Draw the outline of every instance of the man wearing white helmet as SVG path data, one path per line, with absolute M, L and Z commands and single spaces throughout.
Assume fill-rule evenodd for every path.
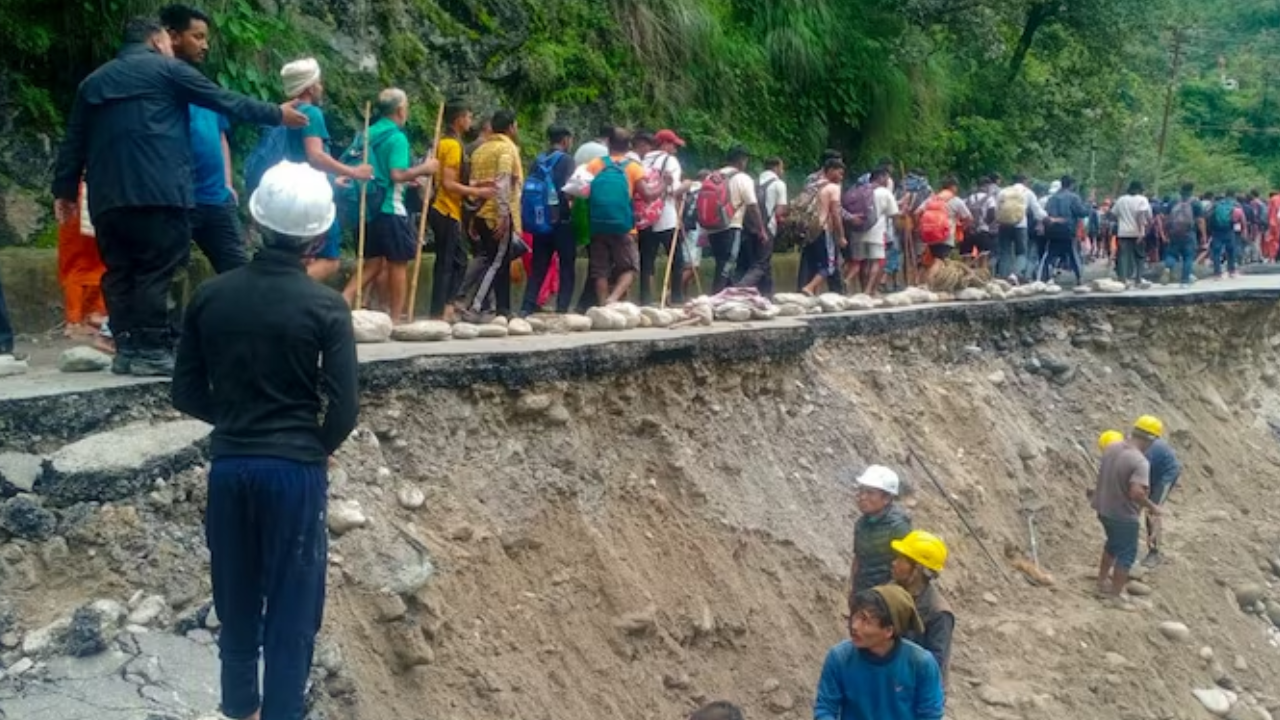
M 900 491 L 900 479 L 895 472 L 885 466 L 871 465 L 857 479 L 857 504 L 861 515 L 854 526 L 854 554 L 851 571 L 852 589 L 851 596 L 892 581 L 891 567 L 896 554 L 891 544 L 907 536 L 912 530 L 910 518 L 895 501 Z
M 213 425 L 206 523 L 215 609 L 222 623 L 220 638 L 222 713 L 231 718 L 299 718 L 304 714 L 304 693 L 324 606 L 327 559 L 326 508 L 328 458 L 355 427 L 358 412 L 356 352 L 349 309 L 338 292 L 308 279 L 302 257 L 325 237 L 336 216 L 331 188 L 324 174 L 302 164 L 283 162 L 268 170 L 249 201 L 251 215 L 263 231 L 264 247 L 250 264 L 212 279 L 198 289 L 187 311 L 172 388 L 175 408 Z M 260 686 L 258 663 L 261 649 L 266 672 Z

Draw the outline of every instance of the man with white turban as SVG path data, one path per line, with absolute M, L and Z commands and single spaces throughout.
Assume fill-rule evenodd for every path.
M 331 156 L 330 139 L 321 105 L 324 95 L 320 65 L 313 57 L 287 63 L 281 70 L 281 77 L 286 95 L 309 120 L 308 126 L 287 132 L 285 159 L 291 162 L 308 164 L 315 169 L 336 177 L 357 180 L 370 180 L 374 174 L 369 164 L 347 165 Z M 329 278 L 338 271 L 342 235 L 339 223 L 335 222 L 327 233 L 325 242 L 309 262 L 308 273 L 313 279 L 322 280 Z

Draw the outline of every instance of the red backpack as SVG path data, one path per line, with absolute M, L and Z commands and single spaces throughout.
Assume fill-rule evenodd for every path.
M 723 173 L 719 171 L 715 171 L 703 181 L 696 202 L 698 226 L 710 231 L 718 231 L 728 228 L 734 213 L 728 181 L 736 172 Z
M 921 239 L 925 244 L 934 244 L 948 242 L 951 238 L 952 230 L 950 214 L 947 204 L 955 197 L 949 190 L 934 195 L 925 203 L 919 226 Z
M 665 173 L 665 168 L 670 156 L 667 156 L 660 167 L 646 167 L 645 176 L 637 183 L 633 200 L 633 208 L 636 228 L 643 230 L 651 227 L 659 221 L 664 210 L 667 199 L 667 179 Z

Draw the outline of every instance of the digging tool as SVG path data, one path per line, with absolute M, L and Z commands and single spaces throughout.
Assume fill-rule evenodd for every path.
M 685 198 L 682 194 L 676 208 L 677 225 L 671 241 L 664 276 L 662 291 L 660 298 L 660 309 L 666 309 L 670 287 L 672 268 L 675 255 L 683 233 L 683 211 Z
M 366 234 L 367 193 L 368 182 L 362 182 L 360 191 L 358 239 L 356 274 L 356 284 L 354 310 L 362 310 L 363 286 L 363 266 L 365 254 Z M 369 144 L 368 139 L 371 111 L 371 102 L 366 102 L 364 114 L 363 157 L 362 163 L 367 165 L 369 160 Z
M 1034 519 L 1036 510 L 1030 507 L 1024 506 L 1021 511 L 1026 515 L 1029 535 L 1030 548 L 1032 560 L 1036 567 L 1040 569 L 1040 563 L 1038 557 L 1038 541 L 1036 532 Z
M 991 552 L 978 534 L 966 515 L 955 502 L 929 467 L 912 447 L 908 447 L 908 453 L 922 469 L 958 516 L 970 534 L 978 544 L 988 559 L 1000 572 L 1007 582 L 1012 583 L 1012 578 L 1004 567 Z
M 407 318 L 410 323 L 414 320 L 416 300 L 422 257 L 424 251 L 427 217 L 429 213 L 435 176 L 428 176 L 423 192 L 423 208 L 419 221 L 416 255 L 410 282 L 409 300 L 407 310 Z M 439 106 L 435 127 L 435 132 L 429 158 L 435 158 L 441 135 L 445 104 L 442 100 Z

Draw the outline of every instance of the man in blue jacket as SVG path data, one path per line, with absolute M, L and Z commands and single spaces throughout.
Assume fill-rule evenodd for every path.
M 939 667 L 930 652 L 901 637 L 909 631 L 923 632 L 923 624 L 907 591 L 897 585 L 883 585 L 854 595 L 849 619 L 850 639 L 832 648 L 825 661 L 815 699 L 814 720 L 942 720 L 944 709 L 944 693 Z

